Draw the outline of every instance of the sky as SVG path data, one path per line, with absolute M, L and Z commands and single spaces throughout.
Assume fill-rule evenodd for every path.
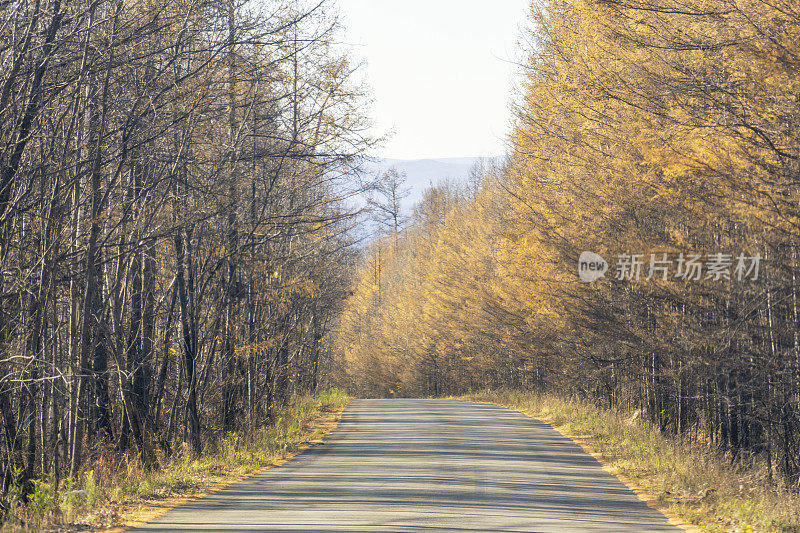
M 460 157 L 490 157 L 504 154 L 511 118 L 509 104 L 520 55 L 517 44 L 526 19 L 528 0 L 336 0 L 345 28 L 345 41 L 351 45 L 354 57 L 366 61 L 363 73 L 374 100 L 370 114 L 375 123 L 375 133 L 393 132 L 392 137 L 374 155 L 387 158 L 414 159 Z

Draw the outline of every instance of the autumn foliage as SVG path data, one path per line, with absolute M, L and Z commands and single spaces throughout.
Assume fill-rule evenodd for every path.
M 346 52 L 339 44 L 339 24 L 325 2 L 233 0 L 0 0 L 0 429 L 0 521 L 13 517 L 13 510 L 45 479 L 55 491 L 68 490 L 96 465 L 135 464 L 152 469 L 180 454 L 198 455 L 228 432 L 251 433 L 272 423 L 296 392 L 315 390 L 326 359 L 322 340 L 345 293 L 354 213 L 346 201 L 362 187 L 352 178 L 370 141 L 361 109 L 365 96 Z
M 800 9 L 789 0 L 550 0 L 534 3 L 524 90 L 518 98 L 510 157 L 502 167 L 483 169 L 469 187 L 442 186 L 431 190 L 398 240 L 390 236 L 372 244 L 342 318 L 337 341 L 349 386 L 367 395 L 438 395 L 485 387 L 508 386 L 577 394 L 622 409 L 639 410 L 663 431 L 706 442 L 734 455 L 761 457 L 782 482 L 795 487 L 800 480 L 800 329 L 798 271 L 800 172 Z M 578 277 L 578 258 L 583 251 L 595 251 L 612 265 L 604 278 L 587 284 Z M 640 278 L 616 279 L 615 263 L 622 254 L 642 254 Z M 677 276 L 680 256 L 699 255 L 705 266 L 697 280 Z M 667 275 L 649 275 L 651 256 L 673 261 Z M 738 258 L 761 258 L 758 276 L 751 268 L 737 271 Z M 731 261 L 719 276 L 708 269 L 714 257 Z

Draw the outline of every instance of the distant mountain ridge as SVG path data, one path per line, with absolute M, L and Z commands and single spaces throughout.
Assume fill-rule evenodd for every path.
M 422 199 L 424 191 L 431 186 L 446 180 L 451 180 L 457 182 L 462 182 L 466 181 L 474 165 L 481 160 L 490 161 L 500 159 L 496 157 L 485 158 L 479 157 L 459 157 L 457 158 L 445 158 L 409 160 L 397 159 L 378 159 L 366 165 L 368 171 L 377 174 L 381 174 L 393 167 L 406 174 L 406 187 L 410 188 L 410 193 L 403 203 L 404 209 L 409 213 L 413 205 Z

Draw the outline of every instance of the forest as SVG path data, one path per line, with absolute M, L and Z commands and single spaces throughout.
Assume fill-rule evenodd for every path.
M 440 396 L 501 387 L 574 395 L 611 408 L 635 412 L 666 434 L 707 444 L 733 457 L 759 457 L 777 482 L 796 489 L 800 486 L 800 203 L 800 7 L 792 0 L 549 0 L 532 3 L 530 29 L 526 34 L 525 80 L 516 96 L 510 153 L 503 163 L 476 167 L 468 184 L 445 183 L 431 189 L 405 224 L 387 224 L 383 237 L 370 244 L 332 339 L 345 385 L 365 396 Z M 596 281 L 583 282 L 578 262 L 585 251 L 607 260 L 609 270 Z
M 800 8 L 794 0 L 534 0 L 522 45 L 526 53 L 505 158 L 477 164 L 467 182 L 441 181 L 405 216 L 403 175 L 393 169 L 377 178 L 362 171 L 379 144 L 368 115 L 370 95 L 346 46 L 335 5 L 326 0 L 0 0 L 0 521 L 6 517 L 12 498 L 34 494 L 42 479 L 55 492 L 68 489 L 102 463 L 156 470 L 171 457 L 200 456 L 215 440 L 279 425 L 281 408 L 332 383 L 359 397 L 440 397 L 484 390 L 542 391 L 637 415 L 665 435 L 708 446 L 730 458 L 754 458 L 780 486 L 800 491 L 800 48 Z M 365 238 L 364 211 L 370 213 L 377 236 Z
M 353 176 L 372 141 L 365 131 L 369 124 L 362 111 L 367 92 L 353 74 L 357 67 L 337 43 L 341 25 L 325 2 L 210 0 L 0 0 L 0 416 L 0 463 L 3 491 L 31 492 L 33 480 L 49 478 L 52 488 L 76 479 L 95 464 L 129 455 L 146 469 L 183 447 L 197 454 L 211 436 L 269 425 L 278 409 L 297 392 L 314 390 L 330 358 L 323 340 L 349 288 L 347 274 L 355 263 L 352 198 L 363 188 Z

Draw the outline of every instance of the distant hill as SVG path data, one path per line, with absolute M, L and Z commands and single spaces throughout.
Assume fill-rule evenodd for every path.
M 404 202 L 404 207 L 407 212 L 421 199 L 425 190 L 429 187 L 447 179 L 458 182 L 465 182 L 473 166 L 481 159 L 496 159 L 494 158 L 463 157 L 463 158 L 423 159 L 418 160 L 380 159 L 365 166 L 368 171 L 376 174 L 380 174 L 393 167 L 402 172 L 406 172 L 406 186 L 410 188 L 411 192 L 409 196 Z

